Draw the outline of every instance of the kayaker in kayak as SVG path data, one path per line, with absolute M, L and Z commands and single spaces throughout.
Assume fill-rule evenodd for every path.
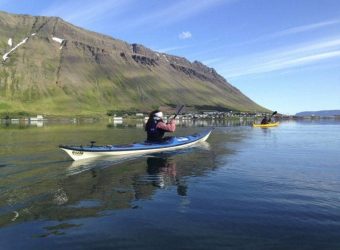
M 269 122 L 267 116 L 266 116 L 262 119 L 261 124 L 268 124 Z
M 163 114 L 160 110 L 155 110 L 150 113 L 149 118 L 145 126 L 145 130 L 147 133 L 147 141 L 152 142 L 161 142 L 166 131 L 167 132 L 174 132 L 176 129 L 176 123 L 175 119 L 171 119 L 170 122 L 166 123 L 163 120 Z

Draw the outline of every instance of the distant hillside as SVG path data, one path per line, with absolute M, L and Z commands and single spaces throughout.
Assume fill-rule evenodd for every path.
M 331 116 L 340 115 L 340 110 L 322 110 L 320 111 L 306 111 L 297 113 L 296 116 Z
M 181 103 L 194 108 L 215 108 L 240 111 L 268 111 L 255 103 L 230 84 L 212 68 L 208 67 L 197 61 L 191 62 L 184 58 L 153 51 L 139 44 L 131 44 L 100 34 L 88 31 L 68 23 L 57 17 L 38 17 L 26 15 L 16 15 L 0 12 L 0 51 L 2 64 L 0 66 L 0 113 L 25 111 L 35 113 L 64 115 L 69 114 L 102 114 L 109 110 L 129 110 L 148 111 L 156 107 L 173 107 Z

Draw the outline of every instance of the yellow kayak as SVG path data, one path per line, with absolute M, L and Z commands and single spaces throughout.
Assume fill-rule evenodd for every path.
M 253 127 L 265 128 L 278 126 L 279 124 L 279 122 L 273 122 L 275 123 L 261 124 L 255 124 L 254 122 Z

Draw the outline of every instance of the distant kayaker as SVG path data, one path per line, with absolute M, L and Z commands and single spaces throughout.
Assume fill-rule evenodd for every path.
M 176 123 L 175 119 L 171 119 L 170 122 L 166 123 L 163 120 L 163 114 L 160 110 L 155 110 L 150 113 L 149 118 L 145 126 L 145 130 L 147 133 L 147 141 L 154 142 L 161 142 L 166 131 L 167 132 L 174 132 L 176 129 Z
M 262 119 L 261 124 L 268 124 L 269 122 L 267 116 L 266 116 Z

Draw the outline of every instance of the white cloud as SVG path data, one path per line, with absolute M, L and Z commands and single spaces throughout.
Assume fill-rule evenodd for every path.
M 335 25 L 340 23 L 340 19 L 332 19 L 324 21 L 310 24 L 298 26 L 293 27 L 276 32 L 270 34 L 266 34 L 257 38 L 246 41 L 242 43 L 238 43 L 236 46 L 246 45 L 265 41 L 277 38 L 279 38 L 287 36 L 299 34 L 301 33 L 314 31 L 328 26 Z
M 191 32 L 187 31 L 184 31 L 180 33 L 178 37 L 180 37 L 178 38 L 182 40 L 189 39 L 193 36 L 192 35 Z
M 79 25 L 85 26 L 93 23 L 94 22 L 118 15 L 122 12 L 131 7 L 131 3 L 134 0 L 103 0 L 95 4 L 89 0 L 85 0 L 81 1 L 67 1 L 60 3 L 60 2 L 50 5 L 49 8 L 42 11 L 40 15 L 53 16 L 57 16 L 61 17 L 67 21 Z
M 275 60 L 260 64 L 254 65 L 251 67 L 245 68 L 241 71 L 238 70 L 234 72 L 231 72 L 230 77 L 238 77 L 247 75 L 251 75 L 271 72 L 291 68 L 298 67 L 313 63 L 318 62 L 322 60 L 338 57 L 340 57 L 340 50 L 336 50 L 328 52 L 324 52 L 313 55 L 303 56 L 291 58 L 286 58 Z
M 172 51 L 176 51 L 191 47 L 192 46 L 175 46 L 173 47 L 169 47 L 161 49 L 155 49 L 155 50 L 163 53 L 167 53 Z
M 340 23 L 340 19 L 331 19 L 333 20 L 329 20 L 321 22 L 311 24 L 300 26 L 294 27 L 278 32 L 268 35 L 271 37 L 278 37 L 295 34 L 305 32 L 314 30 L 322 28 L 328 26 Z
M 170 4 L 157 9 L 153 9 L 149 12 L 145 12 L 140 16 L 137 15 L 140 13 L 136 13 L 136 16 L 128 22 L 126 22 L 122 28 L 129 29 L 133 28 L 142 27 L 146 27 L 149 25 L 154 28 L 157 27 L 166 26 L 178 22 L 182 21 L 188 18 L 196 15 L 209 9 L 217 6 L 222 4 L 226 4 L 233 3 L 239 0 L 199 0 L 201 1 L 193 0 L 183 0 L 181 1 L 169 1 Z
M 318 40 L 307 44 L 303 43 L 293 47 L 288 47 L 251 54 L 243 57 L 229 58 L 227 64 L 226 62 L 212 63 L 214 67 L 218 68 L 220 72 L 228 78 L 237 78 L 250 75 L 255 75 L 294 68 L 298 68 L 302 66 L 316 64 L 328 59 L 340 58 L 340 37 L 337 37 L 324 40 Z M 213 62 L 213 58 L 209 60 Z
M 208 10 L 217 6 L 228 4 L 239 1 L 240 0 L 202 0 L 198 1 L 194 0 L 168 1 L 162 1 L 158 4 L 149 4 L 150 8 L 140 11 L 135 10 L 141 5 L 141 1 L 135 0 L 103 0 L 95 4 L 90 0 L 76 1 L 58 1 L 53 3 L 46 9 L 41 12 L 40 15 L 51 16 L 58 16 L 69 22 L 85 27 L 93 24 L 99 21 L 108 20 L 113 23 L 111 29 L 117 32 L 129 29 L 136 29 L 141 27 L 145 30 L 147 28 L 159 28 L 179 22 Z

